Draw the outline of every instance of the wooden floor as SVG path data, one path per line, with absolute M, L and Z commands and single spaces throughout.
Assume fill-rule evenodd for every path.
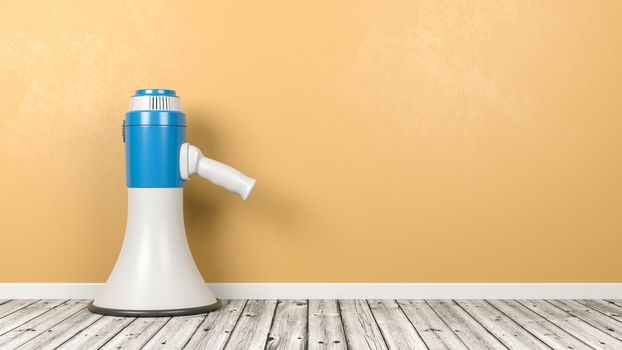
M 89 300 L 0 300 L 0 349 L 269 349 L 526 349 L 622 349 L 622 300 L 322 300 L 226 300 L 222 308 L 209 314 L 169 318 L 124 318 L 92 314 L 85 308 Z

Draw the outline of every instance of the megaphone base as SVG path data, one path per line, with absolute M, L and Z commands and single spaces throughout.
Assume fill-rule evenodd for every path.
M 163 317 L 184 316 L 207 313 L 217 310 L 223 305 L 219 298 L 216 303 L 209 305 L 188 308 L 155 310 L 138 310 L 116 309 L 101 307 L 94 305 L 93 301 L 87 305 L 88 310 L 94 313 L 111 316 L 126 317 Z

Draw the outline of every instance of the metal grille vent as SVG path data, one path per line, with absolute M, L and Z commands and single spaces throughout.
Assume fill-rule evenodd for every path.
M 179 97 L 167 96 L 132 96 L 130 102 L 130 111 L 145 110 L 152 110 L 175 111 L 181 111 L 180 101 Z

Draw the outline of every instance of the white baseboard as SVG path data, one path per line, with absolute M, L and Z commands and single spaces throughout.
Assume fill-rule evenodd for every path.
M 210 287 L 219 298 L 226 299 L 424 299 L 622 299 L 622 283 L 209 283 Z M 0 299 L 94 299 L 104 283 L 0 283 Z

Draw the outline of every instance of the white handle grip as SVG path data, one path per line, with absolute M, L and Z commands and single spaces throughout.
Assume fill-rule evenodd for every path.
M 204 157 L 198 148 L 185 142 L 181 147 L 180 154 L 180 171 L 182 179 L 189 180 L 190 176 L 196 174 L 216 185 L 238 194 L 244 201 L 248 198 L 255 184 L 255 180 L 243 174 L 237 170 L 223 163 Z

